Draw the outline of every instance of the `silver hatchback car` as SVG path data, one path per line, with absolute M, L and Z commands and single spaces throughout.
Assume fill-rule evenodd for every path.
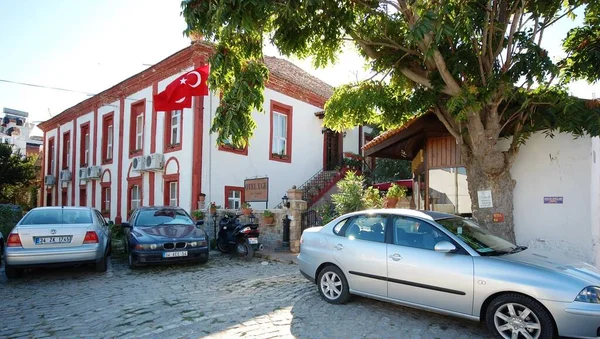
M 600 336 L 600 271 L 590 265 L 513 244 L 493 235 L 470 220 L 446 213 L 388 209 L 356 212 L 339 217 L 323 227 L 308 228 L 301 236 L 301 249 L 298 259 L 301 273 L 308 279 L 316 283 L 323 300 L 337 305 L 346 302 L 351 294 L 355 294 L 473 320 L 482 321 L 500 338 L 551 338 L 557 335 L 582 338 L 596 338 Z
M 110 241 L 111 237 L 109 224 L 96 209 L 85 207 L 40 207 L 29 211 L 17 224 L 6 239 L 5 256 L 5 273 L 8 279 L 21 276 L 26 267 L 63 266 L 86 264 L 94 264 L 97 272 L 104 272 L 107 268 L 107 257 L 110 253 L 111 245 Z

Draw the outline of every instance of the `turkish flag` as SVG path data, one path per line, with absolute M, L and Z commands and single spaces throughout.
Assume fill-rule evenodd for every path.
M 184 74 L 176 79 L 168 85 L 165 90 L 153 96 L 155 110 L 162 111 L 176 110 L 186 108 L 191 108 L 192 104 L 192 96 L 203 96 L 208 94 L 208 87 L 207 82 L 209 71 L 209 65 L 205 65 Z

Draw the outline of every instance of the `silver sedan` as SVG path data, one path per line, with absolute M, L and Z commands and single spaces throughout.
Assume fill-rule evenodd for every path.
M 110 226 L 97 210 L 85 207 L 41 207 L 32 210 L 25 215 L 17 224 L 6 239 L 5 256 L 5 272 L 8 279 L 21 276 L 25 268 L 30 267 L 93 264 L 97 272 L 104 272 L 107 268 L 107 257 L 110 251 Z
M 445 213 L 387 209 L 356 212 L 342 216 L 321 227 L 308 228 L 301 236 L 301 249 L 298 259 L 301 273 L 308 279 L 316 283 L 320 294 L 325 301 L 335 304 L 345 303 L 354 294 L 483 322 L 500 338 L 552 338 L 558 335 L 582 338 L 596 338 L 600 336 L 600 271 L 590 265 L 513 244 L 493 235 L 470 220 Z

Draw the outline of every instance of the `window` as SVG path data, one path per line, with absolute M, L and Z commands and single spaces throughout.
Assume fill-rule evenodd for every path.
M 228 209 L 239 209 L 244 202 L 244 188 L 242 187 L 229 186 L 225 186 L 225 202 L 224 206 Z
M 270 156 L 270 160 L 273 160 L 285 162 L 291 162 L 292 140 L 292 107 L 271 100 L 271 127 Z
M 165 134 L 164 136 L 165 152 L 170 152 L 174 151 L 181 150 L 182 134 L 182 128 L 183 110 L 175 110 L 173 111 L 169 111 L 165 113 Z
M 87 206 L 87 191 L 85 187 L 81 187 L 83 188 L 80 188 L 80 197 L 79 206 Z
M 46 171 L 48 175 L 53 175 L 54 173 L 54 164 L 55 166 L 54 159 L 54 138 L 50 138 L 48 144 L 48 151 L 49 149 L 48 156 L 48 167 L 47 171 Z
M 71 163 L 70 150 L 70 132 L 67 132 L 63 134 L 63 141 L 62 162 L 62 169 L 67 169 Z
M 112 163 L 113 155 L 114 133 L 114 113 L 109 113 L 104 116 L 103 121 L 102 134 L 103 132 L 102 139 L 102 157 L 103 163 L 107 164 Z
M 441 241 L 447 241 L 453 243 L 451 239 L 441 231 L 430 224 L 419 220 L 399 216 L 395 216 L 392 223 L 393 227 L 393 236 L 394 244 L 398 245 L 430 250 L 434 250 L 435 244 Z
M 387 216 L 381 215 L 361 215 L 354 218 L 350 223 L 344 235 L 351 240 L 364 240 L 378 242 L 385 242 L 385 229 L 387 218 Z
M 177 110 L 172 112 L 171 116 L 170 133 L 171 134 L 170 143 L 172 145 L 179 144 L 180 142 L 180 132 L 179 134 L 180 126 L 180 121 L 181 111 Z
M 130 189 L 130 210 L 134 210 L 139 207 L 141 206 L 141 193 L 140 186 L 138 185 L 132 185 Z
M 343 236 L 344 226 L 347 222 L 350 219 L 345 219 L 337 223 L 333 230 L 333 232 L 337 235 Z
M 86 123 L 80 126 L 81 131 L 80 146 L 81 144 L 80 153 L 80 166 L 89 166 L 90 136 L 90 123 Z
M 224 151 L 242 155 L 248 155 L 248 144 L 246 143 L 245 147 L 241 148 L 237 147 L 232 144 L 231 140 L 228 140 L 224 143 L 219 145 L 218 149 L 221 151 Z
M 178 182 L 174 181 L 176 182 L 170 182 L 169 185 L 169 206 L 178 206 Z
M 131 105 L 130 126 L 129 152 L 131 157 L 135 156 L 142 155 L 144 134 L 144 124 L 145 100 L 142 100 Z
M 107 217 L 110 215 L 111 205 L 111 193 L 110 186 L 104 186 L 102 187 L 101 198 L 102 199 L 101 206 L 102 214 Z

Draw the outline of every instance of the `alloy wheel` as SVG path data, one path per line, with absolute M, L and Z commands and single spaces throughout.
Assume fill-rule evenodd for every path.
M 341 278 L 335 273 L 331 271 L 324 273 L 320 282 L 321 289 L 325 297 L 331 300 L 335 300 L 340 296 L 342 292 L 343 284 Z
M 538 339 L 541 334 L 541 324 L 539 319 L 535 313 L 529 308 L 523 305 L 516 303 L 507 303 L 500 306 L 494 314 L 494 324 L 499 334 L 506 339 L 517 339 L 521 338 L 532 339 Z

